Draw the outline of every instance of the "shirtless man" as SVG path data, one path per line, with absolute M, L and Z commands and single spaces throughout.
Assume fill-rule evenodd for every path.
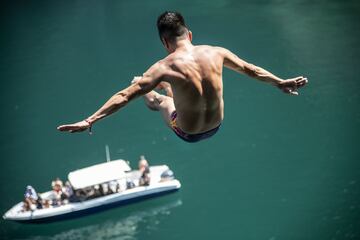
M 298 95 L 298 88 L 303 87 L 308 81 L 303 76 L 284 80 L 263 69 L 241 59 L 225 48 L 205 45 L 192 45 L 192 34 L 186 26 L 183 18 L 178 12 L 166 12 L 159 16 L 157 23 L 160 38 L 169 55 L 152 66 L 140 77 L 135 77 L 131 85 L 112 96 L 99 110 L 85 120 L 72 124 L 59 126 L 57 130 L 71 132 L 80 132 L 90 128 L 97 121 L 115 112 L 137 97 L 144 96 L 147 106 L 153 110 L 160 111 L 167 125 L 183 140 L 189 142 L 196 142 L 210 137 L 216 133 L 220 126 L 224 116 L 223 111 L 224 109 L 222 75 L 223 66 L 275 86 L 287 94 Z M 166 95 L 159 94 L 153 90 L 158 87 L 165 89 Z

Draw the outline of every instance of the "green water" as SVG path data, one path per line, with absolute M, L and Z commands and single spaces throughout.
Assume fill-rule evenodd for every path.
M 110 145 L 112 158 L 129 159 L 134 168 L 140 155 L 145 154 L 152 164 L 168 164 L 182 183 L 182 189 L 177 193 L 78 219 L 43 225 L 24 225 L 0 220 L 0 239 L 244 239 L 249 240 L 360 239 L 360 163 L 359 132 L 360 116 L 359 107 L 360 5 L 358 1 L 250 1 L 223 0 L 215 1 L 119 1 L 10 1 L 1 3 L 0 12 L 0 92 L 1 121 L 0 148 L 0 212 L 3 213 L 22 198 L 25 185 L 30 184 L 41 192 L 50 188 L 50 181 L 57 176 L 65 179 L 69 171 L 105 161 L 104 144 Z M 83 119 L 93 112 L 115 92 L 128 85 L 134 75 L 142 74 L 151 64 L 165 56 L 155 28 L 156 17 L 166 9 L 182 11 L 194 36 L 194 44 L 220 45 L 230 49 L 246 60 L 270 70 L 283 78 L 303 75 L 309 78 L 310 84 L 296 97 L 286 95 L 269 86 L 229 71 L 224 71 L 225 120 L 218 134 L 209 140 L 194 144 L 184 143 L 164 126 L 159 114 L 146 109 L 141 98 L 133 102 L 119 113 L 94 125 L 94 134 L 66 134 L 55 131 L 57 125 Z

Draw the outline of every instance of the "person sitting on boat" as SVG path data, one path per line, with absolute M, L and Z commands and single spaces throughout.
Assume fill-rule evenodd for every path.
M 51 198 L 52 200 L 52 204 L 55 205 L 61 205 L 62 201 L 61 200 L 62 193 L 63 183 L 60 179 L 61 178 L 57 178 L 53 181 L 52 182 L 52 189 L 53 189 Z
M 52 208 L 52 200 L 48 199 L 43 199 L 42 202 L 42 206 L 44 209 L 48 208 Z
M 41 200 L 38 195 L 34 188 L 32 186 L 28 185 L 26 188 L 24 195 L 24 210 L 26 211 L 30 210 L 33 211 L 38 208 L 41 208 L 41 205 L 40 200 Z
M 131 189 L 135 187 L 136 186 L 133 180 L 129 179 L 127 179 L 126 182 L 126 189 Z
M 139 180 L 139 186 L 148 186 L 150 183 L 150 175 L 149 177 L 150 171 L 149 166 L 147 161 L 143 155 L 141 157 L 140 155 L 139 166 L 139 170 L 141 174 L 141 176 Z
M 21 212 L 26 212 L 31 210 L 31 208 L 29 202 L 25 199 L 24 198 L 22 207 Z
M 73 189 L 69 181 L 66 181 L 65 185 L 62 189 L 62 192 L 61 199 L 64 204 L 68 203 L 70 201 L 74 194 Z
M 100 191 L 102 195 L 106 195 L 110 193 L 109 189 L 109 185 L 106 183 L 102 183 L 100 186 Z
M 109 185 L 109 191 L 110 189 L 111 193 L 117 193 L 119 190 L 119 185 L 117 181 L 115 180 L 113 180 L 109 182 L 108 187 Z

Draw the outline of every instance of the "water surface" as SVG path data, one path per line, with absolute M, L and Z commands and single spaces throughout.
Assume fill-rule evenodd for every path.
M 29 183 L 41 192 L 49 189 L 51 180 L 57 176 L 64 179 L 69 171 L 105 161 L 104 145 L 109 144 L 113 158 L 127 158 L 135 168 L 139 155 L 144 154 L 152 164 L 168 164 L 182 183 L 182 189 L 178 193 L 79 219 L 45 225 L 24 225 L 0 220 L 0 235 L 2 239 L 90 239 L 135 239 L 285 239 L 359 239 L 360 190 L 359 137 L 360 114 L 359 109 L 359 20 L 360 6 L 358 1 L 238 1 L 234 0 L 208 1 L 80 1 L 6 1 L 1 5 L 0 72 L 1 85 L 0 104 L 1 109 L 0 160 L 0 212 L 4 212 L 21 199 L 25 186 Z M 310 84 L 297 97 L 287 96 L 270 86 L 226 70 L 224 76 L 225 119 L 220 131 L 212 139 L 195 144 L 188 144 L 181 141 L 165 127 L 158 113 L 147 110 L 140 98 L 119 113 L 95 125 L 93 135 L 83 134 L 72 135 L 59 133 L 55 129 L 58 124 L 80 120 L 92 113 L 114 93 L 129 84 L 133 76 L 141 74 L 156 61 L 165 56 L 156 31 L 155 22 L 158 15 L 168 9 L 181 11 L 194 35 L 194 44 L 222 45 L 248 61 L 263 67 L 284 78 L 304 75 L 310 79 Z

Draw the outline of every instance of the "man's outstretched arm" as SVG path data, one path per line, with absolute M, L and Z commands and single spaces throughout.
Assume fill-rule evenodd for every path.
M 163 66 L 159 63 L 155 63 L 149 70 L 144 73 L 142 77 L 138 77 L 137 81 L 135 81 L 128 87 L 118 92 L 111 97 L 102 107 L 89 117 L 82 121 L 72 124 L 62 125 L 56 128 L 61 131 L 74 132 L 81 132 L 89 128 L 97 121 L 110 115 L 114 113 L 126 105 L 132 100 L 139 96 L 146 94 L 152 90 L 161 82 L 164 71 Z
M 245 74 L 253 78 L 255 78 L 261 81 L 269 83 L 277 87 L 286 93 L 294 95 L 298 95 L 298 88 L 303 87 L 308 82 L 307 78 L 302 77 L 302 76 L 284 80 L 278 77 L 266 70 L 262 68 L 249 63 L 241 59 L 230 51 L 224 48 L 219 48 L 224 58 L 224 66 L 237 72 Z

